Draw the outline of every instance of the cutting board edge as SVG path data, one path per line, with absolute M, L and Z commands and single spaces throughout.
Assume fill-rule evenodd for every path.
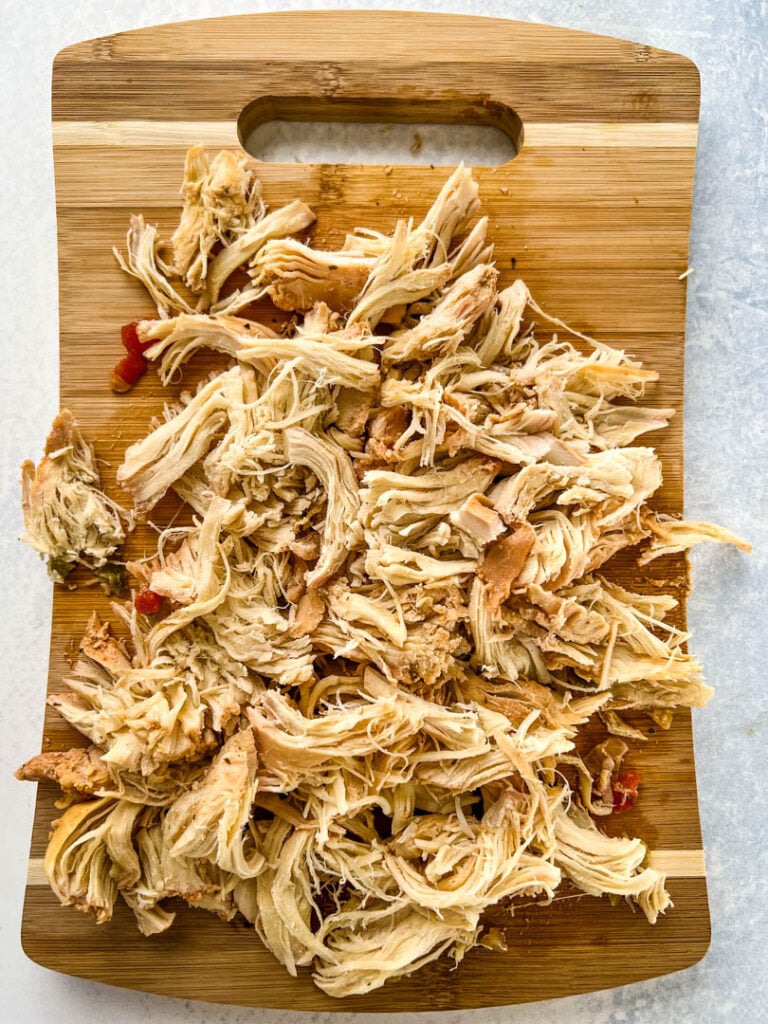
M 109 980 L 88 969 L 74 969 L 57 965 L 54 958 L 46 958 L 44 946 L 35 947 L 33 930 L 28 926 L 31 916 L 25 912 L 37 887 L 27 885 L 20 934 L 22 950 L 30 961 L 45 970 L 114 988 L 215 1005 L 232 1005 L 269 1010 L 292 1010 L 298 1013 L 336 1012 L 350 1014 L 364 1014 L 447 1012 L 499 1008 L 560 999 L 601 992 L 670 976 L 693 968 L 707 956 L 711 947 L 712 935 L 709 907 L 707 879 L 702 876 L 688 881 L 701 887 L 700 897 L 704 902 L 707 910 L 704 933 L 689 941 L 685 956 L 674 961 L 668 960 L 661 966 L 638 971 L 628 980 L 593 984 L 588 981 L 579 982 L 567 992 L 553 994 L 549 992 L 519 999 L 494 1001 L 489 999 L 476 999 L 466 1003 L 461 1000 L 445 1005 L 435 1006 L 426 1001 L 406 1010 L 378 1004 L 387 995 L 394 995 L 398 982 L 391 982 L 367 996 L 348 999 L 332 999 L 317 989 L 312 989 L 309 995 L 288 993 L 280 1000 L 233 999 L 229 993 L 206 996 L 175 990 L 170 986 L 143 984 L 121 979 Z M 60 907 L 56 910 L 61 913 L 77 913 L 70 908 Z M 310 969 L 302 969 L 300 977 L 308 978 Z M 359 999 L 366 1000 L 365 1005 L 350 1006 Z M 196 914 L 194 910 L 187 908 L 185 913 Z M 418 972 L 411 977 L 419 978 Z
M 84 52 L 76 59 L 94 60 L 93 48 L 95 43 L 108 43 L 113 39 L 127 37 L 137 37 L 143 33 L 150 34 L 158 28 L 169 28 L 181 25 L 193 26 L 223 20 L 214 18 L 162 26 L 152 26 L 120 33 L 115 36 L 81 42 L 62 49 L 54 60 L 53 70 L 55 79 L 57 68 L 66 64 L 73 51 L 80 50 L 84 47 L 91 47 L 90 52 Z M 25 909 L 22 924 L 22 947 L 29 958 L 45 968 L 78 977 L 94 979 L 88 974 L 51 966 L 43 961 L 39 950 L 34 950 L 26 910 L 32 888 L 28 888 L 25 897 Z M 527 27 L 527 29 L 539 29 L 551 34 L 554 40 L 557 33 L 567 34 L 572 38 L 579 36 L 594 40 L 598 39 L 615 44 L 622 43 L 643 48 L 641 44 L 634 44 L 624 40 L 618 40 L 605 36 L 596 36 L 592 34 L 570 29 L 561 29 L 556 26 L 539 26 L 529 22 L 515 22 L 511 24 Z M 697 102 L 696 121 L 698 121 L 698 104 L 700 100 L 700 75 L 695 63 L 683 55 L 668 51 L 644 47 L 648 52 L 648 58 L 671 57 L 678 59 L 680 69 L 690 64 L 696 72 L 697 92 Z M 692 960 L 684 967 L 675 967 L 674 972 L 684 969 L 696 963 L 705 955 L 708 948 L 711 934 L 711 919 L 706 898 L 706 881 L 704 881 L 704 897 L 706 904 L 706 944 L 702 946 L 700 941 L 691 947 Z M 473 16 L 430 14 L 423 17 L 439 17 L 467 22 L 471 21 L 509 26 L 509 20 Z M 327 12 L 281 12 L 280 17 L 310 14 L 316 17 L 324 15 L 366 15 L 380 12 L 353 12 L 329 11 Z M 121 980 L 116 982 L 103 982 L 119 987 L 136 989 L 142 991 L 157 991 L 150 988 L 130 985 Z M 357 1010 L 349 1011 L 348 1004 L 343 1001 L 332 1001 L 332 1008 L 342 1012 L 358 1012 Z M 237 20 L 274 17 L 271 15 L 243 15 L 225 19 L 232 22 Z M 580 992 L 598 991 L 617 984 L 613 982 L 607 986 L 588 987 L 578 988 Z M 410 12 L 392 11 L 383 13 L 401 17 L 422 12 Z M 390 1012 L 385 1006 L 380 1009 L 375 1006 L 365 1008 L 364 1012 Z M 660 971 L 655 969 L 644 976 L 649 978 L 674 971 Z M 514 1003 L 503 1002 L 501 1003 L 478 1003 L 475 1005 L 514 1005 Z M 108 46 L 105 46 L 101 57 L 109 60 Z M 212 998 L 204 1001 L 222 1003 L 228 1000 Z M 54 115 L 54 123 L 68 120 Z M 690 237 L 690 206 L 689 209 L 689 224 L 686 238 Z M 60 913 L 75 913 L 70 910 L 62 908 Z M 395 986 L 389 986 L 383 992 L 391 992 Z M 239 1005 L 257 1005 L 251 1001 Z M 290 1003 L 282 1003 L 283 1007 L 293 1005 Z M 697 821 L 699 817 L 697 802 L 696 809 Z M 55 638 L 51 635 L 51 648 Z M 691 176 L 690 184 L 692 189 L 693 180 Z M 539 998 L 552 998 L 546 995 Z M 58 243 L 61 245 L 61 236 Z M 643 980 L 638 978 L 632 981 Z M 49 653 L 49 666 L 51 658 Z
M 511 29 L 548 34 L 552 39 L 561 38 L 584 44 L 597 43 L 613 48 L 620 44 L 640 48 L 642 52 L 641 60 L 672 58 L 695 71 L 700 86 L 700 71 L 696 62 L 685 54 L 633 40 L 552 23 L 544 23 L 512 18 L 501 18 L 489 15 L 433 11 L 386 9 L 372 11 L 363 9 L 329 9 L 325 10 L 291 10 L 264 12 L 251 12 L 169 22 L 161 22 L 77 41 L 59 49 L 51 60 L 54 75 L 58 64 L 65 64 L 69 61 L 92 61 L 95 55 L 109 60 L 113 41 L 117 38 L 139 40 L 167 30 L 194 30 L 223 22 L 244 24 L 270 20 L 274 23 L 296 21 L 306 18 L 322 22 L 337 18 L 352 24 L 391 18 L 398 21 L 436 21 L 489 29 Z

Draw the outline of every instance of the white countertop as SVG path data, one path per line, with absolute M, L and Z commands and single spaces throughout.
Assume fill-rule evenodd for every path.
M 248 1021 L 385 1021 L 393 1018 L 343 1014 L 298 1014 L 211 1006 L 118 990 L 51 973 L 28 961 L 20 948 L 19 931 L 35 787 L 14 781 L 11 771 L 39 749 L 50 618 L 50 586 L 41 568 L 15 538 L 21 531 L 17 469 L 23 457 L 39 455 L 46 429 L 57 408 L 57 272 L 50 124 L 50 71 L 56 51 L 79 40 L 163 22 L 253 11 L 338 7 L 439 10 L 549 22 L 630 39 L 687 54 L 701 70 L 702 98 L 689 280 L 685 423 L 687 516 L 718 521 L 750 540 L 756 549 L 750 558 L 716 545 L 695 551 L 689 614 L 694 649 L 717 696 L 695 719 L 696 755 L 713 930 L 712 948 L 703 962 L 684 972 L 634 986 L 552 1002 L 484 1011 L 413 1016 L 419 1024 L 484 1022 L 586 1024 L 723 1024 L 768 1022 L 768 977 L 764 957 L 768 936 L 768 799 L 759 752 L 768 728 L 768 690 L 762 666 L 768 527 L 768 383 L 765 372 L 768 320 L 766 221 L 768 214 L 768 14 L 759 0 L 520 0 L 321 3 L 195 0 L 42 1 L 5 6 L 2 35 L 2 149 L 0 153 L 0 224 L 6 236 L 0 255 L 5 296 L 0 312 L 2 353 L 2 555 L 7 646 L 0 715 L 0 793 L 5 837 L 0 915 L 0 1020 L 18 1024 L 80 1024 L 84 1021 L 232 1024 Z

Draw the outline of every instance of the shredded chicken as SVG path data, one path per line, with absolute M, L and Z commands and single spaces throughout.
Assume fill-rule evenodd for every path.
M 158 313 L 161 318 L 182 312 L 193 313 L 192 308 L 187 300 L 170 282 L 171 269 L 160 257 L 162 245 L 157 232 L 157 227 L 146 223 L 141 215 L 132 216 L 126 239 L 126 256 L 122 255 L 116 246 L 113 250 L 116 259 L 123 270 L 141 282 L 155 303 Z
M 17 770 L 16 778 L 26 781 L 55 781 L 65 793 L 92 793 L 109 785 L 111 778 L 109 770 L 102 760 L 98 748 L 91 747 L 87 749 L 75 748 L 67 751 L 42 753 L 31 759 Z
M 643 521 L 649 532 L 650 542 L 638 560 L 641 565 L 664 555 L 682 552 L 699 543 L 706 541 L 730 544 L 747 552 L 751 551 L 751 546 L 731 532 L 715 524 L 674 519 L 666 516 L 648 514 Z
M 316 302 L 322 301 L 335 311 L 350 310 L 366 282 L 375 262 L 373 258 L 346 252 L 326 252 L 314 249 L 293 239 L 274 239 L 266 244 L 253 262 L 250 272 L 254 291 L 258 293 L 265 290 L 278 308 L 291 311 L 309 310 Z
M 29 459 L 22 464 L 22 503 L 26 533 L 22 539 L 47 560 L 48 572 L 54 581 L 61 582 L 78 561 L 87 560 L 97 567 L 103 565 L 126 537 L 121 519 L 122 509 L 101 490 L 100 477 L 93 449 L 84 439 L 71 412 L 64 408 L 55 419 L 46 442 L 44 457 L 37 466 Z
M 645 739 L 642 714 L 668 729 L 674 708 L 701 706 L 711 694 L 674 618 L 676 597 L 626 589 L 611 579 L 611 556 L 646 562 L 706 539 L 749 546 L 718 526 L 663 517 L 649 506 L 662 481 L 660 458 L 636 438 L 665 426 L 674 410 L 635 405 L 657 375 L 620 350 L 575 334 L 540 309 L 521 280 L 501 289 L 472 172 L 459 166 L 420 222 L 399 221 L 389 235 L 359 227 L 327 252 L 290 236 L 309 228 L 315 215 L 300 199 L 267 214 L 253 162 L 196 147 L 186 156 L 181 217 L 166 260 L 156 230 L 134 216 L 121 266 L 146 286 L 161 316 L 136 328 L 165 386 L 175 383 L 201 348 L 226 363 L 160 409 L 146 436 L 129 446 L 116 475 L 140 513 L 154 507 L 170 488 L 190 506 L 192 518 L 160 529 L 156 550 L 126 567 L 140 593 L 114 607 L 120 633 L 94 615 L 81 642 L 79 658 L 49 702 L 91 745 L 33 756 L 17 777 L 58 784 L 69 804 L 51 834 L 44 868 L 57 898 L 103 922 L 122 897 L 147 936 L 169 929 L 175 916 L 163 903 L 174 896 L 229 920 L 239 914 L 291 975 L 309 967 L 318 986 L 333 997 L 365 993 L 447 954 L 457 962 L 477 943 L 503 949 L 499 933 L 483 933 L 483 911 L 501 901 L 553 896 L 564 877 L 587 894 L 627 898 L 653 923 L 671 906 L 663 875 L 648 865 L 642 839 L 602 835 L 593 819 L 613 813 L 616 775 Z M 29 543 L 47 558 L 54 579 L 79 560 L 100 564 L 124 540 L 120 508 L 102 492 L 93 454 L 66 410 L 55 422 L 42 464 L 23 468 L 23 502 Z M 247 314 L 249 304 L 262 298 L 297 314 L 279 335 Z M 537 338 L 533 318 L 566 330 L 564 337 Z
M 299 200 L 295 200 L 285 206 L 265 216 L 219 252 L 211 262 L 205 279 L 210 303 L 214 306 L 218 301 L 221 290 L 225 282 L 236 269 L 251 260 L 270 239 L 281 238 L 307 228 L 315 220 L 315 215 L 307 205 Z
M 173 267 L 176 274 L 184 279 L 191 292 L 199 293 L 203 288 L 212 251 L 217 242 L 228 245 L 255 226 L 265 213 L 261 197 L 261 185 L 244 156 L 237 157 L 227 151 L 221 151 L 211 159 L 205 154 L 203 146 L 196 146 L 187 153 L 182 191 L 184 206 L 179 224 L 171 239 L 174 256 Z

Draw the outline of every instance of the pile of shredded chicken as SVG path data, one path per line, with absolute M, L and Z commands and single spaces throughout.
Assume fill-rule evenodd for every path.
M 462 166 L 452 174 L 421 223 L 399 221 L 391 235 L 358 229 L 335 251 L 314 250 L 303 235 L 315 216 L 301 200 L 267 213 L 254 165 L 225 151 L 211 158 L 200 146 L 187 155 L 181 219 L 168 251 L 142 217 L 133 217 L 121 266 L 145 285 L 159 313 L 137 329 L 165 384 L 175 381 L 191 354 L 204 347 L 223 354 L 224 369 L 193 384 L 126 453 L 117 478 L 144 514 L 171 488 L 194 509 L 195 526 L 163 530 L 154 559 L 130 565 L 134 600 L 113 606 L 126 642 L 93 615 L 72 673 L 50 703 L 92 746 L 34 757 L 18 774 L 58 782 L 66 796 L 45 857 L 46 876 L 61 902 L 107 922 L 120 895 L 147 936 L 171 927 L 171 896 L 229 919 L 240 913 L 289 973 L 311 966 L 316 984 L 333 997 L 364 993 L 448 953 L 457 961 L 482 937 L 484 910 L 501 901 L 552 897 L 564 878 L 586 894 L 622 896 L 638 905 L 652 924 L 670 904 L 663 875 L 649 866 L 641 839 L 605 837 L 592 819 L 612 812 L 611 781 L 628 746 L 616 736 L 643 741 L 621 712 L 640 711 L 668 726 L 671 708 L 701 706 L 711 694 L 680 630 L 666 621 L 677 601 L 664 593 L 631 593 L 600 573 L 614 554 L 632 547 L 640 564 L 707 539 L 748 546 L 717 526 L 665 518 L 647 504 L 662 483 L 661 461 L 638 437 L 665 426 L 673 410 L 635 404 L 656 374 L 622 351 L 580 336 L 536 338 L 532 320 L 549 322 L 519 279 L 501 290 L 473 175 Z M 24 504 L 30 540 L 39 552 L 68 560 L 111 553 L 124 537 L 114 503 L 101 494 L 93 460 L 69 414 L 63 412 L 43 464 L 24 468 Z M 281 336 L 241 314 L 264 296 L 297 315 Z M 594 716 L 601 716 L 607 738 L 588 756 L 578 754 L 577 733 Z M 164 600 L 160 612 L 143 615 L 133 601 L 147 589 Z

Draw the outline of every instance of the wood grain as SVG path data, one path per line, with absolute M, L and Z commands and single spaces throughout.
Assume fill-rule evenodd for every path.
M 126 445 L 142 434 L 167 395 L 149 375 L 129 396 L 113 396 L 106 387 L 109 371 L 119 355 L 119 324 L 154 312 L 142 288 L 119 272 L 109 249 L 123 239 L 130 212 L 145 212 L 167 238 L 177 218 L 184 149 L 198 142 L 236 148 L 252 121 L 288 110 L 303 118 L 390 119 L 485 120 L 517 134 L 518 156 L 504 167 L 476 169 L 504 285 L 522 275 L 544 309 L 640 356 L 663 375 L 645 400 L 680 410 L 669 430 L 653 438 L 666 464 L 659 506 L 671 512 L 682 510 L 682 422 L 685 280 L 699 94 L 697 69 L 683 57 L 638 44 L 568 30 L 497 20 L 414 13 L 325 11 L 236 17 L 163 26 L 77 44 L 57 55 L 53 77 L 53 129 L 58 219 L 61 396 L 95 441 L 109 489 Z M 668 872 L 675 908 L 654 929 L 626 907 L 567 892 L 550 905 L 494 909 L 490 917 L 506 931 L 508 954 L 473 951 L 456 972 L 444 962 L 368 996 L 337 1003 L 313 988 L 307 972 L 290 979 L 248 930 L 181 907 L 173 930 L 151 940 L 140 937 L 125 907 L 102 928 L 59 905 L 41 881 L 41 860 L 54 811 L 54 787 L 39 785 L 22 938 L 27 955 L 51 969 L 114 984 L 184 997 L 290 1009 L 394 1011 L 480 1007 L 565 995 L 626 983 L 690 966 L 709 946 L 709 924 L 689 713 L 680 713 L 669 732 L 658 731 L 631 758 L 645 778 L 639 807 L 607 823 L 608 830 L 642 835 L 653 849 L 654 863 Z M 319 213 L 313 240 L 330 246 L 357 224 L 389 230 L 399 216 L 421 216 L 446 177 L 446 168 L 263 164 L 259 172 L 271 207 L 300 196 Z M 92 606 L 108 617 L 108 600 L 94 589 L 54 593 L 49 692 L 56 691 Z M 629 559 L 620 560 L 615 572 L 633 585 L 670 589 L 684 601 L 687 584 L 685 560 L 640 573 Z M 83 740 L 51 712 L 45 718 L 43 750 L 63 749 Z M 139 533 L 130 542 L 137 553 L 148 540 Z M 194 362 L 187 379 L 208 364 Z

